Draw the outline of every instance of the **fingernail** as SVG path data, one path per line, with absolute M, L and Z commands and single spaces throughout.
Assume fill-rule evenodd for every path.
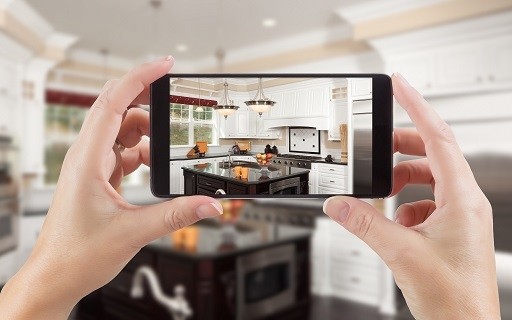
M 222 206 L 217 202 L 213 202 L 211 203 L 202 205 L 197 208 L 196 211 L 197 216 L 201 219 L 213 217 L 221 215 L 223 212 Z
M 400 73 L 396 72 L 393 75 L 404 85 L 410 87 L 411 85 L 409 83 Z
M 170 61 L 174 60 L 174 57 L 172 55 L 168 55 L 168 56 L 163 57 L 157 60 L 160 61 Z
M 328 198 L 324 203 L 323 211 L 333 219 L 341 223 L 346 221 L 348 216 L 350 207 L 348 203 L 340 199 L 334 198 Z

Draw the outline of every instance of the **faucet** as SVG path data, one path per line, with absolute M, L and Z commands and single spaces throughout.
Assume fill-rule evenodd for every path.
M 232 149 L 228 149 L 228 153 L 227 151 L 228 157 L 228 165 L 231 165 L 232 163 L 231 157 Z
M 176 285 L 174 288 L 175 297 L 170 297 L 166 296 L 161 287 L 156 274 L 149 266 L 141 266 L 134 274 L 131 292 L 131 297 L 135 299 L 143 298 L 144 294 L 144 290 L 143 279 L 146 278 L 150 288 L 150 290 L 155 300 L 167 309 L 173 318 L 175 320 L 184 320 L 192 316 L 193 312 L 185 298 L 185 289 L 183 285 Z

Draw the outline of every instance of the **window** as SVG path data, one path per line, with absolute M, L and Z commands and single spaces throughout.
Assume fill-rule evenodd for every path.
M 170 103 L 170 146 L 194 146 L 196 141 L 207 141 L 208 145 L 218 144 L 217 127 L 216 117 L 213 108 L 209 107 L 201 107 L 203 111 L 197 111 L 198 106 Z
M 69 105 L 53 104 L 48 104 L 46 109 L 45 120 L 45 131 L 46 136 L 45 143 L 45 164 L 46 170 L 44 178 L 45 184 L 53 185 L 57 182 L 65 155 L 71 145 L 78 135 L 88 109 L 82 107 Z

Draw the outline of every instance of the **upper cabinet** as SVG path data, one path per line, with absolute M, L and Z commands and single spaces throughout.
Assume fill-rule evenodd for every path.
M 396 54 L 387 59 L 388 73 L 400 72 L 408 81 L 413 86 L 426 96 L 444 95 L 493 90 L 507 89 L 512 88 L 512 37 L 493 39 L 461 44 L 455 44 L 435 49 Z
M 350 99 L 355 100 L 372 99 L 372 79 L 370 78 L 351 78 L 353 79 L 349 79 L 351 89 L 350 92 Z

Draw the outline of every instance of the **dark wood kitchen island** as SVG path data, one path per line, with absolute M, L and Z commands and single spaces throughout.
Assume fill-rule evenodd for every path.
M 212 163 L 214 164 L 202 164 L 182 167 L 184 178 L 184 193 L 187 195 L 214 195 L 218 190 L 222 190 L 228 195 L 255 195 L 259 194 L 264 195 L 272 194 L 301 195 L 308 194 L 309 169 L 307 169 L 278 165 L 269 165 L 267 170 L 263 170 L 254 163 L 241 163 L 241 167 L 245 167 L 248 171 L 248 175 L 246 179 L 241 178 L 236 176 L 232 166 L 224 166 L 223 164 Z
M 82 300 L 78 308 L 78 319 L 109 319 L 120 320 L 165 319 L 173 320 L 169 311 L 156 301 L 154 294 L 155 286 L 160 286 L 163 294 L 169 297 L 175 296 L 176 285 L 185 288 L 184 296 L 193 313 L 187 320 L 273 319 L 298 320 L 308 314 L 310 301 L 310 233 L 294 234 L 287 232 L 268 234 L 261 229 L 243 225 L 221 224 L 210 221 L 202 221 L 195 225 L 181 230 L 159 240 L 143 248 L 111 282 Z M 142 283 L 144 294 L 139 298 L 133 298 L 134 278 L 141 268 L 150 268 L 154 273 L 157 280 L 153 283 L 144 278 Z

